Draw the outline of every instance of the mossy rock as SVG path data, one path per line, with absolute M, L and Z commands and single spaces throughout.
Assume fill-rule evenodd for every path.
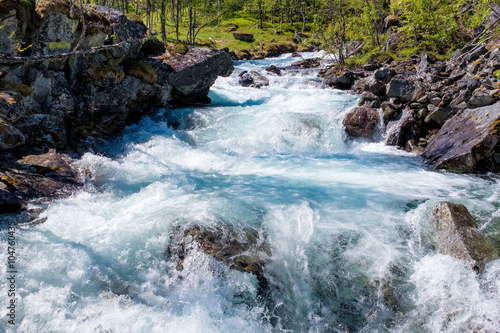
M 140 16 L 134 13 L 129 13 L 125 14 L 128 19 L 139 23 L 144 24 L 144 23 Z
M 92 79 L 94 81 L 100 82 L 105 81 L 121 81 L 125 77 L 125 73 L 117 66 L 108 64 L 109 65 L 90 64 L 89 68 L 89 72 Z
M 10 91 L 17 92 L 21 94 L 25 97 L 27 97 L 32 94 L 34 90 L 30 87 L 24 84 L 17 84 L 13 82 L 9 81 L 0 81 L 0 91 Z
M 143 60 L 131 59 L 125 59 L 121 64 L 124 68 L 125 74 L 133 76 L 139 79 L 145 83 L 152 85 L 157 84 L 158 76 L 156 71 L 150 64 Z
M 185 44 L 181 43 L 170 43 L 167 45 L 167 49 L 170 53 L 179 54 L 185 54 L 189 52 L 189 49 Z

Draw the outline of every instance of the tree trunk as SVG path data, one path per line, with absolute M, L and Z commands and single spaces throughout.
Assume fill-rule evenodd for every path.
M 168 0 L 161 0 L 161 5 L 160 3 L 161 9 L 161 18 L 160 16 L 161 21 L 160 26 L 161 24 L 161 30 L 162 40 L 165 41 L 166 41 L 166 1 Z

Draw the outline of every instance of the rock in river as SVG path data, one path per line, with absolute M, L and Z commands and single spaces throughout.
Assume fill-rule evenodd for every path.
M 347 134 L 352 137 L 371 137 L 374 133 L 380 118 L 378 111 L 372 108 L 362 107 L 357 107 L 347 113 L 343 121 L 345 128 Z
M 447 121 L 437 134 L 430 142 L 426 148 L 422 156 L 427 164 L 433 169 L 445 169 L 457 172 L 492 171 L 496 171 L 500 170 L 500 149 L 499 145 L 500 115 L 500 104 L 493 104 L 493 105 L 471 110 L 466 110 L 456 115 Z
M 431 219 L 431 225 L 433 228 L 432 236 L 437 252 L 448 255 L 461 260 L 469 267 L 479 272 L 483 270 L 486 263 L 490 261 L 498 258 L 498 254 L 492 245 L 487 242 L 485 238 L 478 230 L 475 222 L 464 205 L 447 202 L 442 202 L 434 207 Z

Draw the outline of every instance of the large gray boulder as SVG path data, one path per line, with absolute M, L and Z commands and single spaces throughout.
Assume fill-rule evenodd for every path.
M 375 109 L 366 107 L 356 107 L 347 113 L 343 121 L 344 126 L 347 134 L 352 137 L 363 137 L 367 138 L 372 137 L 374 133 L 377 126 L 380 120 L 379 112 Z
M 446 254 L 461 260 L 470 268 L 480 272 L 484 269 L 485 264 L 490 261 L 498 258 L 498 254 L 494 247 L 488 243 L 484 236 L 480 233 L 475 222 L 464 205 L 447 202 L 442 202 L 434 207 L 431 218 L 431 227 L 433 228 L 431 235 L 435 246 L 438 253 Z
M 396 98 L 404 102 L 409 102 L 418 98 L 419 86 L 415 82 L 405 79 L 398 77 L 396 77 L 391 80 L 387 86 L 387 90 L 386 93 L 387 97 L 392 98 Z
M 216 80 L 218 76 L 228 77 L 234 69 L 231 55 L 223 51 L 197 48 L 189 48 L 189 52 L 184 55 L 176 54 L 169 54 L 165 57 L 164 62 L 173 68 L 174 71 L 168 75 L 167 81 L 172 87 L 173 103 L 200 102 L 211 102 L 207 96 L 210 88 Z
M 422 155 L 426 163 L 433 169 L 445 169 L 457 172 L 464 172 L 485 171 L 489 170 L 496 171 L 500 169 L 500 153 L 498 145 L 499 140 L 500 118 L 500 104 L 493 105 L 471 110 L 469 109 L 457 114 L 446 122 L 437 134 L 430 142 Z

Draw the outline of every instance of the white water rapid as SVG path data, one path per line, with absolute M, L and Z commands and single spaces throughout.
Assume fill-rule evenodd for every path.
M 0 217 L 1 242 L 0 323 L 1 332 L 170 332 L 174 333 L 197 332 L 500 332 L 500 260 L 491 262 L 480 276 L 451 257 L 435 254 L 429 239 L 428 216 L 436 202 L 446 200 L 465 204 L 485 233 L 497 239 L 500 228 L 500 178 L 492 175 L 464 175 L 429 171 L 417 156 L 384 146 L 380 133 L 376 142 L 346 140 L 341 121 L 349 108 L 355 106 L 359 97 L 322 87 L 315 70 L 291 71 L 279 78 L 263 71 L 270 64 L 283 66 L 297 59 L 283 58 L 237 63 L 235 73 L 230 78 L 220 78 L 211 90 L 212 105 L 161 111 L 128 128 L 123 138 L 106 144 L 101 153 L 86 153 L 77 165 L 88 178 L 86 187 L 68 198 L 45 204 L 31 203 L 31 208 L 43 208 L 36 221 L 26 222 L 23 217 Z M 263 296 L 253 274 L 235 270 L 202 251 L 192 251 L 184 260 L 181 276 L 167 251 L 175 227 L 186 223 L 222 227 L 239 232 L 250 229 L 265 238 L 271 251 L 263 271 L 269 285 Z M 9 282 L 7 278 L 7 221 L 19 219 L 16 233 L 17 277 L 16 326 L 7 323 Z M 259 89 L 239 87 L 237 74 L 243 70 L 257 70 L 270 78 L 270 86 Z

